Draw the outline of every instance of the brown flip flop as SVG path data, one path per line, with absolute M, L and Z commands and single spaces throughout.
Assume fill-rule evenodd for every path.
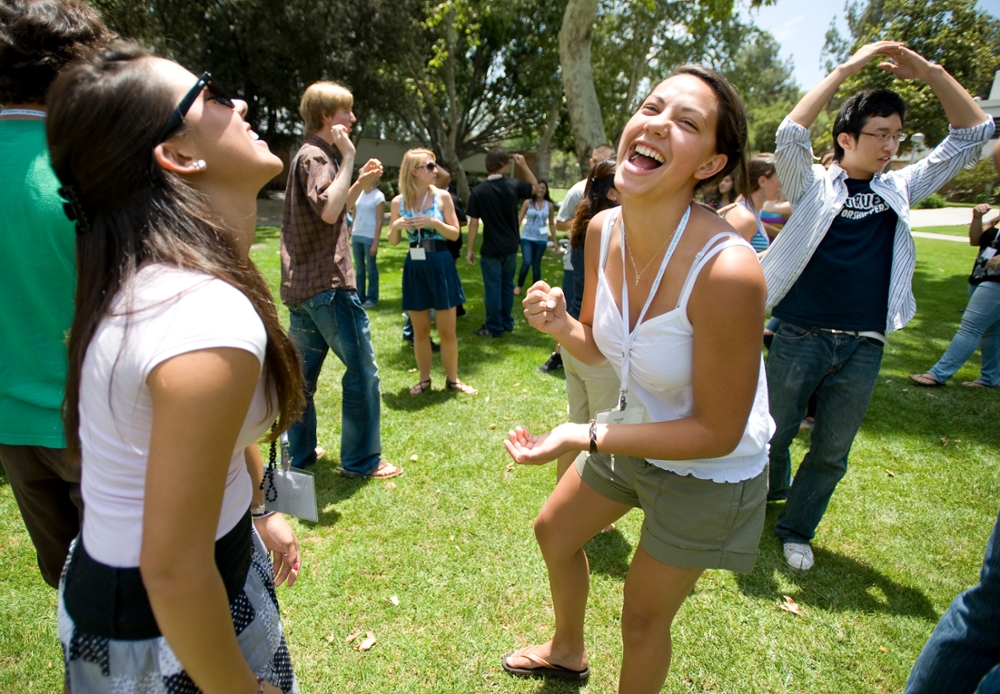
M 916 374 L 910 376 L 909 379 L 917 385 L 923 387 L 943 387 L 945 384 L 938 381 L 928 373 Z
M 589 677 L 590 671 L 589 666 L 579 671 L 552 664 L 539 656 L 528 653 L 511 652 L 503 657 L 501 663 L 504 670 L 513 675 L 526 678 L 539 677 L 545 678 L 549 677 L 573 681 L 584 681 Z M 523 657 L 537 664 L 535 668 L 517 668 L 508 664 L 508 659 L 513 656 Z

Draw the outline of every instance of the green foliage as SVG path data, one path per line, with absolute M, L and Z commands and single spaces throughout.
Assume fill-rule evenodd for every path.
M 950 202 L 981 203 L 992 202 L 996 194 L 996 189 L 1000 181 L 991 160 L 987 159 L 978 162 L 973 168 L 962 170 L 951 182 L 947 197 Z
M 987 97 L 996 70 L 1000 65 L 998 38 L 1000 21 L 975 6 L 975 0 L 870 0 L 865 6 L 856 1 L 847 5 L 847 16 L 851 34 L 851 52 L 872 41 L 893 40 L 905 42 L 908 47 L 930 60 L 940 64 L 973 95 Z M 911 132 L 924 132 L 928 146 L 933 147 L 948 134 L 948 121 L 940 104 L 926 83 L 899 80 L 877 67 L 877 61 L 873 61 L 858 74 L 845 81 L 839 93 L 842 97 L 870 88 L 889 88 L 899 93 L 907 106 L 906 129 Z M 836 47 L 830 43 L 828 34 L 828 46 L 843 59 L 843 42 Z
M 933 193 L 919 203 L 915 207 L 918 209 L 939 209 L 947 206 L 947 202 L 943 196 L 937 193 Z

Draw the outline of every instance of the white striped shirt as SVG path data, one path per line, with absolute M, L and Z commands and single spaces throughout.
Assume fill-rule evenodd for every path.
M 777 132 L 775 162 L 784 193 L 792 206 L 792 215 L 761 261 L 768 288 L 767 309 L 774 308 L 793 286 L 823 239 L 847 199 L 846 172 L 835 163 L 826 171 L 814 166 L 809 131 L 786 116 Z M 986 122 L 971 128 L 950 128 L 950 135 L 924 159 L 901 170 L 875 174 L 870 186 L 898 215 L 893 249 L 886 334 L 905 326 L 915 314 L 916 306 L 911 284 L 916 258 L 915 246 L 910 231 L 910 207 L 933 193 L 962 169 L 979 161 L 983 145 L 994 133 L 993 118 L 988 116 Z

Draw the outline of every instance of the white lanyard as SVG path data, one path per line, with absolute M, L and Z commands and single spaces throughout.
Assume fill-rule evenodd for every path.
M 45 119 L 47 115 L 45 111 L 42 111 L 30 109 L 5 109 L 0 112 L 0 116 L 31 116 Z
M 623 347 L 619 409 L 625 409 L 630 361 L 630 353 L 643 319 L 646 314 L 657 291 L 668 264 L 688 223 L 692 207 L 688 206 L 676 230 L 664 256 L 645 303 Z M 629 301 L 626 275 L 625 242 L 625 229 L 624 216 L 622 216 L 621 225 L 621 243 L 623 282 L 622 295 L 622 303 L 623 325 L 627 328 L 629 320 Z
M 425 205 L 429 194 L 429 189 L 425 194 L 419 207 L 415 212 L 413 207 L 406 208 L 404 204 L 404 210 L 408 213 L 407 216 L 412 217 L 416 216 L 419 212 L 423 211 Z M 416 229 L 417 241 L 423 240 L 423 229 Z

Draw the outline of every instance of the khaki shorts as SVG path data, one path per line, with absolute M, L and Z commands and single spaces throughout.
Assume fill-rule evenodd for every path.
M 612 365 L 607 361 L 599 366 L 588 365 L 575 358 L 564 348 L 562 353 L 566 382 L 566 389 L 569 406 L 569 423 L 586 423 L 595 418 L 596 412 L 613 408 L 617 405 L 620 387 L 620 381 Z
M 650 555 L 665 564 L 685 568 L 711 568 L 750 573 L 753 569 L 764 522 L 768 478 L 766 469 L 754 478 L 736 483 L 718 483 L 668 471 L 650 464 L 645 459 L 618 455 L 598 454 L 577 456 L 576 468 L 582 479 L 599 494 L 613 501 L 642 509 L 645 516 L 641 531 L 641 544 Z

